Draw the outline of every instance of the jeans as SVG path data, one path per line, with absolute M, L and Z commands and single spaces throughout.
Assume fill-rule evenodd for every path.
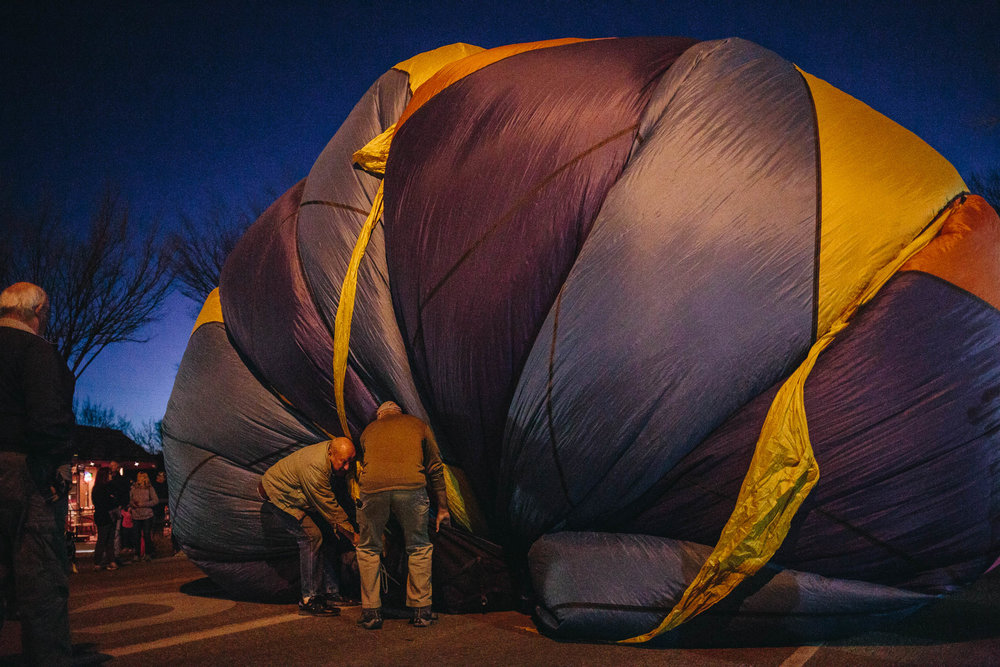
M 432 543 L 430 543 L 428 526 L 430 506 L 426 488 L 394 490 L 361 495 L 361 505 L 357 514 L 360 531 L 360 542 L 357 548 L 357 556 L 361 583 L 362 605 L 365 609 L 381 607 L 380 589 L 381 583 L 381 558 L 384 532 L 390 513 L 395 516 L 401 527 L 408 557 L 406 595 L 407 605 L 411 607 L 425 607 L 431 604 Z
M 94 552 L 94 563 L 98 566 L 105 567 L 115 561 L 114 545 L 116 525 L 112 523 L 105 525 L 101 525 L 97 527 L 97 540 Z
M 28 472 L 25 455 L 12 452 L 0 452 L 0 582 L 5 585 L 12 580 L 21 623 L 22 650 L 29 664 L 54 665 L 67 663 L 71 655 L 71 647 L 68 608 L 68 562 L 65 537 L 66 498 L 51 503 L 40 494 Z
M 155 546 L 152 540 L 152 528 L 153 518 L 147 519 L 138 519 L 134 520 L 134 528 L 136 532 L 136 554 L 138 558 L 140 548 L 144 550 L 142 554 L 151 558 L 155 555 Z
M 339 558 L 336 552 L 336 545 L 333 539 L 324 540 L 323 531 L 312 516 L 306 514 L 301 521 L 267 501 L 263 505 L 270 510 L 293 536 L 298 544 L 299 552 L 301 588 L 301 596 L 304 601 L 321 593 L 329 595 L 339 595 L 340 591 L 337 565 Z

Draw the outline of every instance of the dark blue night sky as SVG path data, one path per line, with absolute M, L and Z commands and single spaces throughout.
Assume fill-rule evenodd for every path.
M 707 40 L 735 36 L 755 41 L 863 101 L 919 135 L 951 161 L 964 177 L 1000 166 L 1000 1 L 964 2 L 725 2 L 708 0 L 676 2 L 506 2 L 487 7 L 475 2 L 418 2 L 5 3 L 0 12 L 0 38 L 4 44 L 1 179 L 5 197 L 28 203 L 48 191 L 72 219 L 84 220 L 105 182 L 116 185 L 138 215 L 171 226 L 182 211 L 195 217 L 216 196 L 238 205 L 269 189 L 280 192 L 302 178 L 359 97 L 385 70 L 417 53 L 460 40 L 483 47 L 568 36 L 684 35 Z M 150 343 L 124 345 L 106 351 L 80 379 L 77 396 L 110 406 L 136 423 L 161 418 L 193 320 L 190 306 L 176 298 L 166 319 L 149 330 Z

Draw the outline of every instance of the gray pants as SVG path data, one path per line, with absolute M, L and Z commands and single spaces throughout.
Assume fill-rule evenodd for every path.
M 72 655 L 68 611 L 68 562 L 65 539 L 66 498 L 52 503 L 42 496 L 28 473 L 25 454 L 0 451 L 0 580 L 5 586 L 12 582 L 21 625 L 22 651 L 29 664 L 56 665 L 66 663 Z
M 381 579 L 380 559 L 383 549 L 383 534 L 390 515 L 394 515 L 402 528 L 408 559 L 406 594 L 407 605 L 411 607 L 423 607 L 431 605 L 432 590 L 431 586 L 432 556 L 433 547 L 429 539 L 428 523 L 430 506 L 426 489 L 396 490 L 361 495 L 361 505 L 357 514 L 360 531 L 360 542 L 357 548 L 357 556 L 361 585 L 362 607 L 366 609 L 381 607 L 380 589 Z
M 335 596 L 340 594 L 338 567 L 340 560 L 335 537 L 331 535 L 324 539 L 323 530 L 313 517 L 307 514 L 300 521 L 267 500 L 264 505 L 294 537 L 299 547 L 301 598 L 305 600 L 322 593 Z

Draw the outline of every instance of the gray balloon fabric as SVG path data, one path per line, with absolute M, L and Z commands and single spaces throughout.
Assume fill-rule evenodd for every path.
M 508 415 L 503 467 L 513 530 L 528 542 L 566 523 L 585 525 L 620 509 L 715 429 L 728 415 L 787 373 L 811 345 L 816 215 L 814 124 L 807 89 L 793 66 L 770 52 L 741 40 L 703 43 L 688 50 L 659 82 L 642 118 L 636 147 L 625 170 L 612 189 L 533 347 Z M 553 496 L 554 479 L 565 483 L 565 493 Z M 548 502 L 537 502 L 543 488 Z

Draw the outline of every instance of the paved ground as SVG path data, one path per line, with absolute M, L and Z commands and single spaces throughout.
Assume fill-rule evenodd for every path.
M 771 665 L 788 667 L 802 665 L 1000 665 L 1000 571 L 991 574 L 963 593 L 921 612 L 894 633 L 872 633 L 832 643 L 807 646 L 735 648 L 661 649 L 559 642 L 538 635 L 529 617 L 513 612 L 455 616 L 442 615 L 438 623 L 427 629 L 412 628 L 403 620 L 389 620 L 381 631 L 364 631 L 355 625 L 360 610 L 352 607 L 336 618 L 299 617 L 295 606 L 237 602 L 225 598 L 186 557 L 180 556 L 124 567 L 115 572 L 93 571 L 84 556 L 78 573 L 71 576 L 71 621 L 74 643 L 94 643 L 114 666 L 197 665 L 585 665 L 596 664 L 665 665 Z M 19 624 L 8 621 L 0 631 L 0 665 L 17 664 Z

